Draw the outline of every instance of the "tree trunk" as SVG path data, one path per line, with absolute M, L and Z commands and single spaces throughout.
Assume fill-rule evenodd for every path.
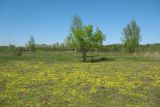
M 83 57 L 82 55 L 83 58 L 83 62 L 86 62 L 86 53 L 85 52 L 81 54 L 83 54 Z
M 77 56 L 77 48 L 75 48 L 75 56 Z
M 86 62 L 86 58 L 87 57 L 83 56 L 83 62 Z

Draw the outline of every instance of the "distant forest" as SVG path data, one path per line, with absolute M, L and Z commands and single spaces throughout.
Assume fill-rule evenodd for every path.
M 68 45 L 67 47 L 65 43 L 57 43 L 59 42 L 56 43 L 51 45 L 43 44 L 36 44 L 35 46 L 36 50 L 43 51 L 74 51 L 74 49 L 68 47 Z M 142 45 L 142 44 L 137 47 L 136 52 L 160 52 L 160 43 L 156 43 L 152 44 L 146 44 Z M 123 44 L 112 44 L 108 45 L 103 45 L 103 47 L 102 47 L 95 51 L 104 52 L 123 52 L 124 50 Z M 10 45 L 8 46 L 0 46 L 0 52 L 9 52 L 14 45 Z M 16 48 L 20 48 L 24 51 L 29 51 L 27 47 L 24 47 L 20 46 L 22 47 L 18 47 Z

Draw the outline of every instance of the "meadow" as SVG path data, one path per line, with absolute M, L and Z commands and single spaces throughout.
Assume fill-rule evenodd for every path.
M 159 107 L 160 103 L 160 56 L 148 56 L 139 54 L 135 55 L 126 54 L 120 53 L 97 53 L 101 55 L 96 57 L 92 63 L 88 58 L 88 62 L 83 63 L 79 54 L 75 55 L 75 53 L 71 52 L 51 52 L 40 52 L 26 53 L 21 56 L 13 56 L 9 54 L 1 53 L 0 56 L 0 106 L 3 107 L 135 107 Z

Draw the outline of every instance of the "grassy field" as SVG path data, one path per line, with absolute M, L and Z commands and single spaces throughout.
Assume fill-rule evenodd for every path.
M 96 57 L 94 63 L 87 61 L 89 62 L 82 63 L 79 55 L 75 56 L 73 52 L 34 52 L 36 53 L 29 54 L 27 53 L 22 56 L 12 56 L 8 54 L 0 54 L 0 106 L 3 107 L 115 107 L 119 106 L 124 107 L 159 107 L 160 103 L 160 56 L 153 57 L 155 56 L 150 57 L 139 55 L 126 55 L 118 53 L 100 53 L 99 52 L 100 56 Z

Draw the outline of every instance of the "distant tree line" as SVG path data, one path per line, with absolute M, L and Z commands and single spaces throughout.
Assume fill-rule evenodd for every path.
M 36 51 L 75 51 L 75 49 L 70 48 L 64 43 L 58 43 L 58 42 L 51 45 L 43 44 L 36 44 L 35 47 Z M 160 52 L 160 43 L 156 43 L 152 44 L 143 44 L 145 45 L 140 44 L 136 49 L 135 52 Z M 97 49 L 98 52 L 125 52 L 125 50 L 123 44 L 112 44 L 108 45 L 103 45 L 103 47 Z M 0 52 L 9 52 L 19 50 L 23 50 L 21 51 L 25 52 L 29 51 L 27 47 L 17 46 L 10 44 L 12 45 L 6 46 L 0 46 Z
M 134 50 L 136 53 L 145 52 L 151 52 L 149 53 L 156 52 L 160 52 L 160 43 L 155 43 L 151 44 L 141 44 Z M 111 44 L 109 45 L 104 45 L 104 47 L 98 51 L 109 52 L 126 52 L 126 51 L 123 44 Z

